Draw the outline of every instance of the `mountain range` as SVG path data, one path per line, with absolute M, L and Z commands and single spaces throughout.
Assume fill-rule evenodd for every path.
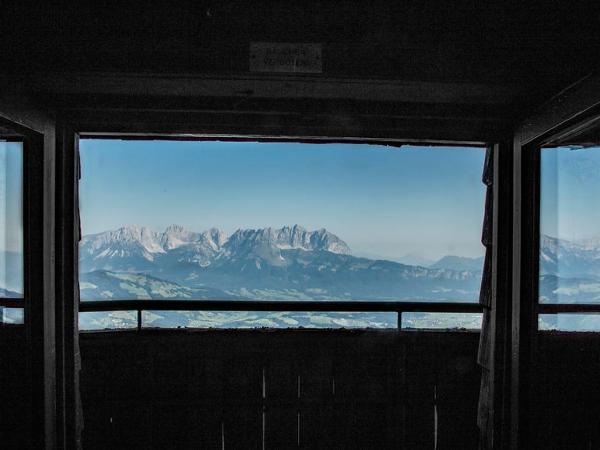
M 190 231 L 173 224 L 160 233 L 137 225 L 83 237 L 80 247 L 80 283 L 82 299 L 185 299 L 362 300 L 469 301 L 477 301 L 483 263 L 483 259 L 448 255 L 427 266 L 405 264 L 384 259 L 354 256 L 347 244 L 336 235 L 324 229 L 309 231 L 297 225 L 282 228 L 240 229 L 229 235 L 214 228 L 201 232 Z M 600 302 L 600 238 L 572 241 L 541 235 L 539 301 L 547 303 Z M 0 284 L 0 297 L 19 297 L 22 286 L 22 256 L 14 252 L 4 252 L 0 257 L 6 264 L 5 282 Z
M 452 260 L 441 261 L 439 266 L 430 268 L 403 264 L 391 261 L 353 256 L 349 247 L 341 238 L 324 229 L 309 231 L 298 225 L 280 228 L 240 229 L 229 236 L 215 228 L 202 232 L 193 232 L 173 224 L 160 233 L 145 227 L 131 226 L 84 237 L 80 245 L 81 299 L 114 298 L 198 298 L 218 298 L 332 300 L 392 300 L 477 301 L 482 269 L 476 266 L 477 261 L 460 260 L 460 268 L 451 268 Z M 153 290 L 147 288 L 160 282 L 174 285 Z M 125 274 L 137 274 L 135 279 L 118 279 Z
M 437 269 L 448 269 L 468 271 L 480 271 L 483 269 L 484 259 L 483 257 L 474 258 L 448 255 L 443 257 L 439 260 L 428 266 L 430 268 Z
M 20 293 L 2 288 L 0 286 L 0 298 L 20 298 L 24 297 Z
M 0 251 L 0 289 L 7 290 L 4 294 L 0 291 L 0 296 L 13 298 L 22 296 L 23 288 L 23 276 L 24 262 L 23 253 L 15 251 Z
M 542 275 L 547 274 L 559 275 L 568 278 L 572 277 L 595 278 L 600 277 L 600 238 L 588 239 L 572 241 L 551 237 L 546 235 L 542 235 L 540 245 L 540 271 Z
M 573 241 L 542 235 L 540 239 L 540 281 L 539 288 L 540 302 L 547 303 L 600 303 L 600 238 L 585 239 Z

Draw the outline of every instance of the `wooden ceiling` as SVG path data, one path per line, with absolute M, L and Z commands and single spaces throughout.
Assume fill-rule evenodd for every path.
M 311 122 L 329 120 L 368 134 L 380 122 L 386 126 L 372 133 L 384 135 L 397 128 L 419 136 L 433 128 L 447 132 L 466 126 L 474 137 L 496 136 L 567 86 L 596 71 L 600 52 L 600 6 L 594 1 L 563 2 L 532 2 L 456 0 L 451 2 L 413 0 L 391 1 L 213 1 L 183 0 L 176 3 L 89 1 L 64 3 L 60 8 L 44 3 L 28 8 L 23 2 L 9 1 L 2 4 L 5 19 L 0 29 L 3 55 L 0 73 L 9 86 L 28 93 L 48 108 L 59 110 L 129 110 L 218 111 L 225 113 L 257 113 L 280 117 L 293 114 Z M 315 42 L 323 44 L 323 73 L 318 75 L 249 73 L 249 43 L 253 41 L 282 42 Z

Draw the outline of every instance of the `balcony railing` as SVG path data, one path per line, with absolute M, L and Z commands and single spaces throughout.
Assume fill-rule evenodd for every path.
M 97 301 L 80 301 L 79 312 L 124 311 L 137 311 L 137 328 L 142 329 L 142 311 L 304 311 L 327 312 L 396 312 L 398 328 L 402 328 L 402 312 L 446 313 L 482 313 L 482 306 L 478 303 L 426 302 L 384 301 L 311 301 L 267 300 L 263 301 L 249 300 L 178 300 L 119 300 Z

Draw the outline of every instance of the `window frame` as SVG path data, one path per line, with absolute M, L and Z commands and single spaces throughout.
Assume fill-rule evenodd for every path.
M 23 229 L 22 238 L 23 244 L 22 251 L 23 259 L 22 263 L 23 273 L 23 284 L 22 288 L 23 292 L 22 297 L 16 298 L 0 297 L 0 307 L 19 309 L 23 309 L 24 319 L 23 324 L 8 324 L 0 322 L 0 327 L 20 327 L 24 326 L 27 320 L 27 311 L 26 304 L 30 302 L 26 301 L 28 297 L 28 284 L 26 279 L 28 271 L 28 263 L 27 253 L 28 239 L 26 239 L 28 226 L 27 221 L 26 207 L 27 203 L 27 184 L 26 180 L 27 162 L 26 136 L 20 134 L 16 132 L 12 134 L 0 135 L 0 141 L 5 142 L 17 142 L 22 144 L 22 148 L 21 187 L 22 191 L 21 206 L 21 212 Z
M 540 303 L 539 294 L 539 280 L 540 274 L 539 269 L 541 225 L 541 154 L 546 146 L 559 146 L 560 142 L 584 132 L 600 123 L 600 107 L 593 108 L 582 117 L 578 117 L 575 121 L 570 121 L 558 127 L 548 134 L 529 143 L 523 147 L 524 173 L 531 173 L 531 180 L 526 187 L 527 191 L 524 196 L 527 206 L 524 210 L 524 216 L 529 214 L 530 220 L 529 227 L 530 231 L 529 236 L 524 236 L 525 240 L 530 237 L 533 244 L 530 250 L 525 245 L 522 249 L 523 254 L 530 253 L 529 262 L 523 266 L 525 279 L 531 280 L 530 294 L 534 301 L 531 316 L 532 330 L 536 333 L 591 333 L 583 331 L 540 330 L 539 325 L 539 316 L 544 314 L 579 313 L 600 313 L 600 303 L 593 304 L 577 303 Z
M 11 326 L 18 338 L 24 338 L 26 352 L 23 356 L 25 363 L 26 381 L 31 387 L 24 401 L 31 405 L 30 426 L 36 432 L 27 437 L 26 442 L 35 447 L 49 446 L 56 440 L 56 424 L 49 420 L 49 414 L 56 410 L 57 358 L 61 357 L 55 349 L 57 330 L 55 326 L 55 296 L 54 257 L 55 209 L 54 134 L 51 130 L 51 122 L 43 118 L 14 114 L 24 121 L 14 121 L 12 112 L 6 115 L 0 115 L 0 126 L 11 131 L 3 136 L 23 142 L 23 210 L 23 297 L 18 299 L 1 299 L 0 304 L 24 309 L 24 324 Z
M 44 285 L 44 275 L 50 267 L 42 258 L 42 254 L 45 249 L 44 245 L 53 245 L 45 242 L 48 224 L 52 221 L 53 217 L 44 210 L 44 203 L 50 200 L 44 196 L 54 194 L 46 191 L 45 186 L 48 180 L 44 178 L 44 135 L 31 129 L 0 117 L 0 125 L 15 131 L 10 135 L 5 135 L 1 139 L 11 142 L 22 142 L 23 147 L 22 186 L 23 262 L 23 297 L 15 299 L 0 298 L 0 306 L 15 308 L 22 308 L 24 312 L 24 325 L 29 341 L 34 340 L 38 329 L 43 329 L 43 316 L 53 309 L 53 302 L 35 302 L 36 298 L 44 299 L 43 292 L 47 290 L 48 286 Z
M 402 327 L 402 312 L 445 313 L 483 313 L 483 306 L 478 302 L 428 302 L 394 301 L 337 301 L 241 300 L 150 300 L 108 300 L 80 301 L 78 288 L 76 295 L 78 312 L 121 311 L 135 311 L 137 319 L 137 331 L 153 328 L 143 327 L 143 311 L 265 311 L 363 312 L 391 312 L 397 314 L 397 327 L 384 329 L 408 332 L 429 330 L 426 328 L 406 329 Z M 165 140 L 251 142 L 287 142 L 316 144 L 337 143 L 373 144 L 397 147 L 404 145 L 435 145 L 453 147 L 476 147 L 483 152 L 492 144 L 476 141 L 463 142 L 459 141 L 444 141 L 385 138 L 330 137 L 286 135 L 206 133 L 163 133 L 141 132 L 93 132 L 75 131 L 75 126 L 69 131 L 74 137 L 77 178 L 74 187 L 78 198 L 79 162 L 79 139 Z M 462 331 L 479 333 L 480 329 L 435 329 L 435 331 Z M 75 259 L 79 254 L 79 239 L 75 243 Z M 78 287 L 79 274 L 77 266 L 75 270 L 76 283 Z M 86 333 L 118 330 L 100 330 L 80 331 Z M 294 330 L 299 328 L 290 327 L 283 330 Z M 185 330 L 193 330 L 196 328 L 181 328 Z

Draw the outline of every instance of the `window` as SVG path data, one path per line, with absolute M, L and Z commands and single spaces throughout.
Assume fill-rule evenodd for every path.
M 541 149 L 540 227 L 539 276 L 539 304 L 569 305 L 581 305 L 600 304 L 600 201 L 598 196 L 600 192 L 600 146 L 592 147 L 550 147 Z M 572 331 L 588 331 L 598 327 L 597 317 L 593 315 L 568 313 L 555 315 L 545 314 L 539 316 L 539 328 L 546 330 L 554 329 Z
M 423 302 L 470 304 L 477 307 L 485 248 L 480 243 L 485 191 L 481 178 L 485 154 L 483 148 L 461 147 L 390 146 L 357 144 L 226 141 L 165 141 L 81 139 L 80 144 L 81 167 L 80 200 L 83 239 L 80 244 L 80 292 L 82 301 L 150 300 L 138 326 L 163 327 L 244 327 L 248 326 L 351 327 L 398 327 L 393 306 L 380 311 L 343 311 L 346 302 L 376 303 Z M 306 312 L 288 311 L 194 311 L 152 310 L 152 302 L 194 300 L 230 302 L 306 302 Z M 332 311 L 311 312 L 310 302 L 331 302 Z M 94 313 L 105 329 L 122 320 L 110 322 L 111 313 Z
M 0 324 L 23 324 L 23 310 L 22 303 L 24 289 L 23 242 L 23 143 L 15 141 L 0 140 L 0 303 Z

